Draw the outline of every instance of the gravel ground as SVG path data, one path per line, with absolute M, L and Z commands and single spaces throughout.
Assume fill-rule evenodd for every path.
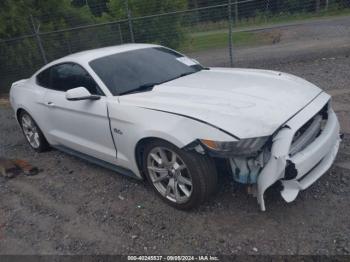
M 255 67 L 279 70 L 295 74 L 310 80 L 334 95 L 334 105 L 340 118 L 345 137 L 336 161 L 331 170 L 310 188 L 299 195 L 296 201 L 286 204 L 275 191 L 267 195 L 267 212 L 259 212 L 255 198 L 246 195 L 245 188 L 236 184 L 227 176 L 223 175 L 218 194 L 198 209 L 188 212 L 175 210 L 159 200 L 147 184 L 124 177 L 113 172 L 55 150 L 41 154 L 34 153 L 26 143 L 12 115 L 12 111 L 4 106 L 0 107 L 0 157 L 25 159 L 42 170 L 39 175 L 31 177 L 19 176 L 10 180 L 0 177 L 0 254 L 199 254 L 350 254 L 350 207 L 349 203 L 350 191 L 350 130 L 349 126 L 350 103 L 350 57 L 345 53 L 336 56 L 323 54 L 323 58 L 297 62 L 269 63 L 256 63 Z

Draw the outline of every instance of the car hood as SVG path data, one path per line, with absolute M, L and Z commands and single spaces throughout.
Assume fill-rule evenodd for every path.
M 245 138 L 271 135 L 276 130 L 285 122 L 303 108 L 322 92 L 318 87 L 298 77 L 284 73 L 272 71 L 248 69 L 211 68 L 210 70 L 204 70 L 154 87 L 153 91 L 132 94 L 119 97 L 120 103 L 173 113 L 207 122 L 220 128 L 240 138 Z

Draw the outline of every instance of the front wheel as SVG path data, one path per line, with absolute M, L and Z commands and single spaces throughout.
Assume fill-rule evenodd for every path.
M 160 140 L 156 140 L 146 145 L 143 157 L 143 169 L 149 182 L 158 195 L 167 203 L 179 209 L 190 209 L 199 205 L 215 192 L 217 185 L 217 173 L 212 159 L 206 156 L 200 155 L 196 153 L 184 151 L 165 141 Z

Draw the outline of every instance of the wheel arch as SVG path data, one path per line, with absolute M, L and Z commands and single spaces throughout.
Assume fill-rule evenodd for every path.
M 46 136 L 42 130 L 40 126 L 29 110 L 28 110 L 25 108 L 21 106 L 20 106 L 16 109 L 15 113 L 16 119 L 20 127 L 22 128 L 22 125 L 19 118 L 21 113 L 24 112 L 28 114 L 33 120 L 39 129 L 45 141 L 49 144 L 48 140 L 47 140 Z
M 135 153 L 134 151 L 136 163 L 141 175 L 144 180 L 145 178 L 145 174 L 144 174 L 142 169 L 143 163 L 143 155 L 145 146 L 149 143 L 156 140 L 160 141 L 164 141 L 178 147 L 177 145 L 170 141 L 159 137 L 153 136 L 147 136 L 149 137 L 144 137 L 140 139 L 137 143 L 135 147 Z
M 16 114 L 16 118 L 18 122 L 19 124 L 20 122 L 19 117 L 22 112 L 27 112 L 24 108 L 20 107 L 18 109 L 17 107 Z
M 25 112 L 31 116 L 36 123 L 37 125 L 37 122 L 33 115 L 30 111 L 31 110 L 29 110 L 23 106 L 19 106 L 16 110 L 16 114 L 15 115 L 17 120 L 19 124 L 21 124 L 20 121 L 20 119 L 19 118 L 21 113 L 24 112 Z

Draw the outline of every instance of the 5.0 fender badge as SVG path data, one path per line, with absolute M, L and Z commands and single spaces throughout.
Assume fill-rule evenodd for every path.
M 116 128 L 114 128 L 113 131 L 118 134 L 121 135 L 124 133 L 120 130 Z

